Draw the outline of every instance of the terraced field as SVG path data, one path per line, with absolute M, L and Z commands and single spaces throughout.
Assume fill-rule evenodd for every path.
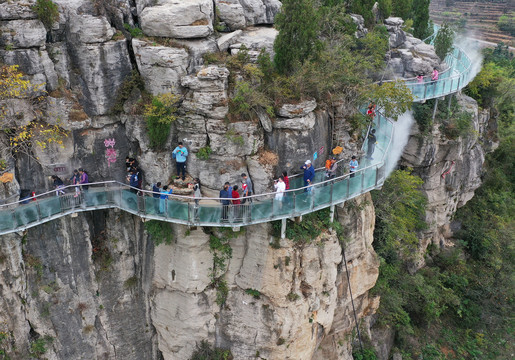
M 466 30 L 471 30 L 474 37 L 490 42 L 495 43 L 502 41 L 511 46 L 515 46 L 515 37 L 506 32 L 500 31 L 497 27 L 497 22 L 500 16 L 511 11 L 515 11 L 515 0 L 509 0 L 494 2 L 455 1 L 450 7 L 445 4 L 452 2 L 447 0 L 432 0 L 430 6 L 430 14 L 431 18 L 435 23 L 440 24 L 446 21 L 454 21 L 464 23 Z

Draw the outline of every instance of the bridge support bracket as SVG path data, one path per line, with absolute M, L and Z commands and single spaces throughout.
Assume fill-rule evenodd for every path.
M 298 225 L 301 221 L 302 223 L 302 215 L 301 215 L 297 217 L 295 217 L 295 221 Z
M 233 232 L 239 232 L 240 230 L 240 226 L 236 226 L 238 227 L 232 227 Z
M 286 231 L 287 219 L 285 218 L 281 220 L 281 239 L 284 239 L 286 235 Z
M 334 220 L 335 210 L 335 206 L 334 204 L 330 206 L 330 223 L 332 224 Z M 329 232 L 332 233 L 333 231 L 333 229 L 331 225 L 329 228 Z

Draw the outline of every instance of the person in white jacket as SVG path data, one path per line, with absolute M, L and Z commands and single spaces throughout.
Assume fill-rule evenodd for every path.
M 280 176 L 278 180 L 275 180 L 274 185 L 275 191 L 276 189 L 275 200 L 278 201 L 282 203 L 282 202 L 286 188 L 286 183 L 285 185 L 283 176 Z

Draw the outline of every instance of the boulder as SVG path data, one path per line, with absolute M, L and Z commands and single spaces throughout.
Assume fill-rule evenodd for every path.
M 4 47 L 21 48 L 25 48 L 40 47 L 45 45 L 46 37 L 46 30 L 40 20 L 13 20 L 11 21 L 0 21 L 0 46 Z
M 315 125 L 315 114 L 312 112 L 307 115 L 302 117 L 292 118 L 284 118 L 278 117 L 274 120 L 273 125 L 274 129 L 279 129 L 302 130 L 311 130 Z
M 242 29 L 246 27 L 246 19 L 244 14 L 244 10 L 242 6 L 238 0 L 215 0 L 216 5 L 217 9 L 217 13 L 220 18 L 231 30 L 235 30 Z
M 217 43 L 219 51 L 224 52 L 228 49 L 230 45 L 236 43 L 242 34 L 242 30 L 236 30 L 238 31 L 231 32 L 222 36 L 218 38 Z
M 244 30 L 242 35 L 238 40 L 238 42 L 230 46 L 231 52 L 233 54 L 237 53 L 243 44 L 248 49 L 258 55 L 261 50 L 264 49 L 273 56 L 274 52 L 273 49 L 273 45 L 278 32 L 275 28 L 262 27 L 251 27 Z
M 364 37 L 368 32 L 368 30 L 365 26 L 364 21 L 364 19 L 362 15 L 354 14 L 350 14 L 350 16 L 353 21 L 356 25 L 357 26 L 357 30 L 355 33 L 355 37 L 358 38 Z
M 390 33 L 390 37 L 389 41 L 391 49 L 392 48 L 396 48 L 402 45 L 406 40 L 406 34 L 403 30 L 399 30 Z
M 132 43 L 138 69 L 145 82 L 145 88 L 154 95 L 168 93 L 172 92 L 177 94 L 180 90 L 180 80 L 182 76 L 186 75 L 189 58 L 188 52 L 182 48 L 177 48 L 162 46 L 154 46 L 147 42 L 136 39 L 132 39 Z
M 244 15 L 246 19 L 247 26 L 253 25 L 264 24 L 273 24 L 275 19 L 276 14 L 280 11 L 281 6 L 281 2 L 278 0 L 239 0 L 241 5 L 244 10 Z
M 195 76 L 184 76 L 181 80 L 181 85 L 189 89 L 186 94 L 182 106 L 185 110 L 214 119 L 224 119 L 228 111 L 227 85 L 227 80 L 229 73 L 228 69 L 215 66 L 203 67 Z
M 266 110 L 262 108 L 258 108 L 256 111 L 259 120 L 263 128 L 266 132 L 271 132 L 273 129 L 273 125 L 269 115 Z
M 213 53 L 218 51 L 218 45 L 216 40 L 214 36 L 210 36 L 206 38 L 182 40 L 178 39 L 174 42 L 183 47 L 188 51 L 190 58 L 188 66 L 188 73 L 198 72 L 204 63 L 203 55 L 207 53 Z
M 140 13 L 141 27 L 145 34 L 149 36 L 155 36 L 177 38 L 203 38 L 213 33 L 213 29 L 212 20 L 214 16 L 214 9 L 212 0 L 161 0 L 154 6 L 148 6 Z
M 307 115 L 311 112 L 314 111 L 317 105 L 316 100 L 306 100 L 301 102 L 297 104 L 286 104 L 282 105 L 280 109 L 277 111 L 277 115 L 283 117 L 292 119 L 293 118 L 303 117 Z
M 12 2 L 2 2 L 0 5 L 0 20 L 6 20 L 29 19 L 36 19 L 37 17 L 35 13 L 31 9 L 29 5 L 28 7 L 25 3 L 19 2 L 16 3 Z
M 111 40 L 116 31 L 111 26 L 105 17 L 99 17 L 88 15 L 72 15 L 69 20 L 68 24 L 69 40 L 84 43 L 102 43 Z

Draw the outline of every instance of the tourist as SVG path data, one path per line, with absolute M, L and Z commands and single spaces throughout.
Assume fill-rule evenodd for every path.
M 52 175 L 53 183 L 54 186 L 56 190 L 56 196 L 63 195 L 65 194 L 64 189 L 63 191 L 64 185 L 62 179 L 55 175 Z
M 285 189 L 286 191 L 286 186 L 284 182 L 284 177 L 281 175 L 278 180 L 275 180 L 274 183 L 274 187 L 276 191 L 275 198 L 276 201 L 280 202 L 279 208 L 280 207 L 281 209 L 282 205 L 282 201 L 284 196 Z
M 241 205 L 240 195 L 238 191 L 238 185 L 234 185 L 231 192 L 231 193 L 233 208 L 234 219 L 238 219 L 241 217 L 240 210 L 240 203 Z
M 241 203 L 245 204 L 247 200 L 251 203 L 252 203 L 252 198 L 248 198 L 253 195 L 253 184 L 251 180 L 247 175 L 246 173 L 242 173 L 241 175 L 242 181 L 242 195 L 243 199 Z
M 152 196 L 155 198 L 159 198 L 160 196 L 161 186 L 161 182 L 158 182 L 152 186 L 152 190 L 153 194 Z
M 329 167 L 326 171 L 326 178 L 329 180 L 335 178 L 337 170 L 338 165 L 336 159 L 336 157 L 332 157 L 329 161 Z
M 83 168 L 79 168 L 78 170 L 80 175 L 80 179 L 79 184 L 81 184 L 81 188 L 85 191 L 87 191 L 89 187 L 89 186 L 83 184 L 88 184 L 89 182 L 89 177 L 85 170 Z
M 138 173 L 136 169 L 134 167 L 131 171 L 131 174 L 129 182 L 130 184 L 130 191 L 133 193 L 137 193 L 139 188 L 139 184 Z
M 439 73 L 437 69 L 436 70 L 436 66 L 433 70 L 431 77 L 432 82 L 436 82 L 437 81 L 439 77 Z
M 356 160 L 356 156 L 352 156 L 352 158 L 349 164 L 350 177 L 352 178 L 356 175 L 353 173 L 355 173 L 359 165 L 358 166 L 358 161 Z
M 377 143 L 377 139 L 375 135 L 376 130 L 374 129 L 373 129 L 369 132 L 368 137 L 367 153 L 367 157 L 369 160 L 373 160 L 372 156 L 375 150 L 375 146 Z
M 186 162 L 188 155 L 188 150 L 184 147 L 182 142 L 179 142 L 177 147 L 173 150 L 172 155 L 176 162 L 176 169 L 177 173 L 176 175 L 176 179 L 180 179 L 180 174 L 182 171 L 182 178 L 183 182 L 185 180 L 186 166 Z
M 312 184 L 314 180 L 315 174 L 315 170 L 310 160 L 307 160 L 303 166 L 302 165 L 301 170 L 304 170 L 303 178 L 304 182 L 305 192 L 308 191 L 306 187 Z
M 424 79 L 424 75 L 420 73 L 417 77 L 417 82 L 419 83 L 423 83 Z
M 287 171 L 283 171 L 282 174 L 285 185 L 285 189 L 288 190 L 290 189 L 290 184 L 289 179 L 287 175 Z
M 231 201 L 228 199 L 232 199 L 232 195 L 229 191 L 229 184 L 227 181 L 224 185 L 223 189 L 220 191 L 219 196 L 220 200 L 222 204 L 222 221 L 227 221 L 228 219 L 228 214 L 229 206 Z
M 160 194 L 159 213 L 161 214 L 165 212 L 166 208 L 166 199 L 168 199 L 169 195 L 173 193 L 173 188 L 172 190 L 171 186 L 169 190 L 167 185 L 164 185 L 162 189 Z
M 375 111 L 376 105 L 371 103 L 368 107 L 367 114 L 372 120 L 374 119 L 376 115 Z
M 73 173 L 69 180 L 73 185 L 78 185 L 80 182 L 80 175 L 78 170 L 76 169 L 74 169 Z M 80 192 L 79 186 L 76 186 L 75 189 L 75 197 L 79 196 Z

